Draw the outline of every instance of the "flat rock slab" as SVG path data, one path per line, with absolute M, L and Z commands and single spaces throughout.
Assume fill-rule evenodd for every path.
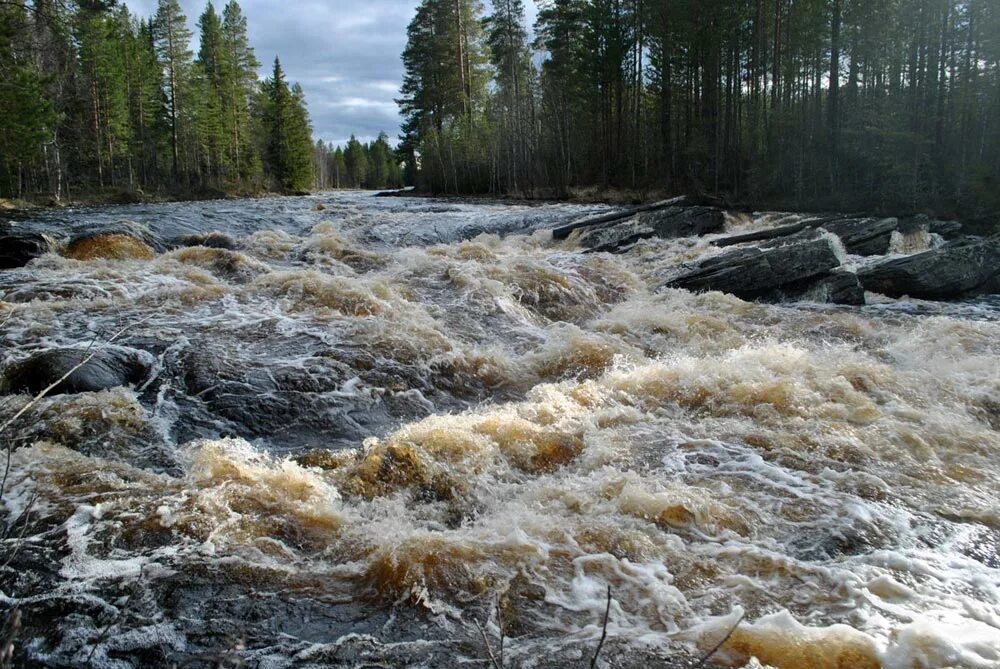
M 832 242 L 829 238 L 810 231 L 767 246 L 742 248 L 704 260 L 688 271 L 667 281 L 663 287 L 682 288 L 694 291 L 719 291 L 729 293 L 745 299 L 757 299 L 782 286 L 793 285 L 825 275 L 841 264 Z
M 892 259 L 859 271 L 858 276 L 866 290 L 897 298 L 905 296 L 931 300 L 945 300 L 963 297 L 968 295 L 1000 292 L 1000 237 L 995 236 L 987 239 L 958 240 L 940 248 L 910 256 Z
M 4 369 L 0 387 L 4 392 L 37 394 L 69 373 L 68 377 L 56 386 L 49 394 L 67 394 L 98 391 L 123 386 L 139 384 L 148 378 L 155 363 L 153 356 L 147 352 L 121 347 L 94 348 L 89 351 L 83 348 L 60 348 L 41 351 L 9 365 Z M 91 358 L 77 370 L 70 372 L 92 354 Z

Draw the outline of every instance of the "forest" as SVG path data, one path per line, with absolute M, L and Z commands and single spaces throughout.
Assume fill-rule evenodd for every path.
M 160 0 L 155 15 L 147 20 L 133 15 L 119 2 L 36 0 L 32 3 L 1 2 L 0 10 L 0 197 L 82 201 L 160 195 L 179 198 L 230 193 L 301 192 L 314 187 L 311 130 L 302 87 L 289 83 L 277 57 L 270 77 L 259 82 L 257 58 L 249 42 L 247 20 L 236 0 L 230 0 L 219 14 L 210 1 L 198 20 L 198 52 L 194 52 L 193 35 L 177 0 Z
M 494 0 L 488 14 L 478 0 L 422 0 L 410 26 L 403 58 L 406 73 L 399 102 L 405 121 L 401 151 L 417 187 L 428 192 L 563 196 L 581 188 L 620 189 L 642 193 L 702 193 L 752 205 L 904 211 L 926 210 L 981 218 L 1000 211 L 1000 2 L 986 0 L 540 0 L 537 21 L 529 32 L 522 0 Z

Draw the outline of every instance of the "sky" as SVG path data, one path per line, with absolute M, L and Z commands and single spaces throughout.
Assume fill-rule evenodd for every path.
M 385 130 L 393 141 L 399 132 L 400 119 L 395 101 L 404 74 L 400 57 L 406 41 L 406 27 L 414 15 L 420 0 L 241 0 L 240 4 L 248 20 L 251 42 L 262 65 L 261 76 L 269 76 L 275 54 L 279 56 L 289 82 L 299 81 L 305 91 L 313 126 L 313 138 L 344 145 L 352 133 L 366 142 Z M 208 0 L 179 0 L 195 37 L 191 48 L 197 53 L 197 20 Z M 130 10 L 144 17 L 155 14 L 156 0 L 124 0 Z M 529 23 L 534 20 L 534 3 L 525 2 Z M 221 12 L 226 0 L 215 0 L 216 10 Z

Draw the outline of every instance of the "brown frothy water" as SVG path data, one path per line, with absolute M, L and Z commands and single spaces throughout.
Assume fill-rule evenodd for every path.
M 378 244 L 369 233 L 408 224 L 408 206 L 340 195 L 321 214 L 305 199 L 300 227 L 247 232 L 238 251 L 193 247 L 137 259 L 47 257 L 2 279 L 0 310 L 5 355 L 13 360 L 40 346 L 86 343 L 95 333 L 143 319 L 120 343 L 156 354 L 156 377 L 143 387 L 45 399 L 18 428 L 4 511 L 8 523 L 32 505 L 27 539 L 0 577 L 5 604 L 23 607 L 25 661 L 72 667 L 92 653 L 96 666 L 123 667 L 237 657 L 251 666 L 313 666 L 339 662 L 433 666 L 486 657 L 476 620 L 495 638 L 502 622 L 512 666 L 584 666 L 600 634 L 608 584 L 613 594 L 605 660 L 612 666 L 641 666 L 655 658 L 681 665 L 709 650 L 745 615 L 712 662 L 737 668 L 755 658 L 780 669 L 990 667 L 1000 664 L 1000 527 L 999 504 L 1000 325 L 994 313 L 918 316 L 881 306 L 849 310 L 751 304 L 726 295 L 652 290 L 664 265 L 713 252 L 704 241 L 646 241 L 625 256 L 581 255 L 540 233 L 412 245 Z M 449 216 L 505 224 L 516 212 L 469 205 Z M 29 398 L 13 395 L 0 400 L 2 416 L 13 415 Z M 754 219 L 729 221 L 735 229 L 759 226 Z

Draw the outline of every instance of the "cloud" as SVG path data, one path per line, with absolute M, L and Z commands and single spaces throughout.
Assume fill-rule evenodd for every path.
M 401 121 L 395 101 L 403 75 L 401 54 L 406 42 L 406 28 L 421 0 L 306 0 L 292 3 L 280 0 L 244 0 L 240 3 L 248 20 L 251 41 L 261 62 L 261 77 L 269 76 L 274 57 L 279 56 L 289 81 L 299 81 L 305 92 L 316 138 L 339 144 L 352 134 L 369 140 L 385 130 L 392 138 L 398 135 Z M 197 50 L 197 20 L 207 4 L 205 0 L 179 0 L 195 37 L 192 48 Z M 142 16 L 151 16 L 156 10 L 156 0 L 124 0 L 130 10 Z M 536 11 L 533 2 L 525 2 L 529 23 L 533 21 Z M 226 0 L 215 0 L 216 9 L 221 12 Z

